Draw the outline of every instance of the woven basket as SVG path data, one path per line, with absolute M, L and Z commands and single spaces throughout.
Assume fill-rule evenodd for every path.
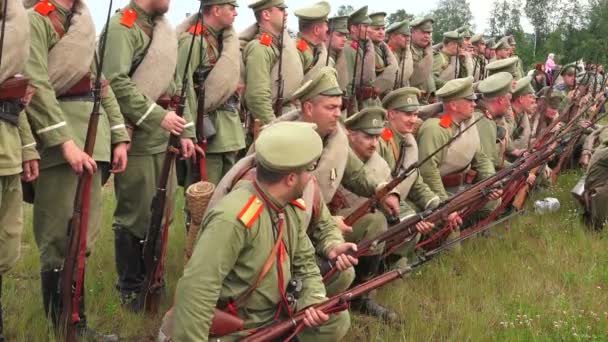
M 215 189 L 215 185 L 211 183 L 202 181 L 203 182 L 198 182 L 188 187 L 186 191 L 187 203 L 190 213 L 191 221 L 192 221 L 186 238 L 185 257 L 185 261 L 187 262 L 191 256 L 193 251 L 195 241 L 197 237 L 204 214 Z

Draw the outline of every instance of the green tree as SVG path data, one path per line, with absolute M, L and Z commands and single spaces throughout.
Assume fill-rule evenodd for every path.
M 452 30 L 454 30 L 462 26 L 467 25 L 472 26 L 473 16 L 470 6 L 469 0 L 440 0 L 437 7 L 431 13 L 435 21 L 433 33 L 433 40 L 437 42 L 441 41 L 443 33 Z
M 414 15 L 408 13 L 403 9 L 399 9 L 394 12 L 388 15 L 386 19 L 387 26 L 392 24 L 398 22 L 406 20 L 409 22 L 413 21 L 415 17 Z
M 337 16 L 342 16 L 349 15 L 356 10 L 354 8 L 352 5 L 340 5 L 338 8 L 337 12 Z

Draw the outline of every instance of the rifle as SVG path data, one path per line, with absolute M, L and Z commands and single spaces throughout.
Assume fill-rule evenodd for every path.
M 454 79 L 457 79 L 459 74 L 460 60 L 460 44 L 458 44 L 457 47 L 456 61 L 456 65 L 454 73 Z
M 208 67 L 199 62 L 198 66 L 193 75 L 197 96 L 196 138 L 199 145 L 206 153 L 208 141 L 216 135 L 216 130 L 213 124 L 205 110 L 205 96 L 206 92 L 205 81 L 212 69 L 212 66 Z M 201 181 L 207 181 L 206 159 L 206 155 L 201 155 L 197 161 Z M 200 57 L 202 61 L 203 51 L 204 53 L 203 45 L 204 35 L 201 35 L 200 44 Z M 201 28 L 204 28 L 204 18 L 202 15 L 200 19 Z
M 395 76 L 394 89 L 398 89 L 403 87 L 404 74 L 405 62 L 406 55 L 405 50 L 401 50 L 401 73 L 397 72 Z
M 357 102 L 358 108 L 360 111 L 363 107 L 362 99 L 356 94 L 360 93 L 360 88 L 363 87 L 363 80 L 365 65 L 366 55 L 366 51 L 368 47 L 368 43 L 367 39 L 368 37 L 367 30 L 367 26 L 365 32 L 364 36 L 364 40 L 362 41 L 363 45 L 362 49 L 361 66 L 359 81 L 359 83 L 355 91 L 355 98 Z
M 5 32 L 7 17 L 6 19 L 8 7 L 8 2 L 9 1 L 5 0 L 3 5 L 2 16 L 2 23 L 0 35 L 0 68 L 2 64 L 3 50 L 5 38 Z
M 77 333 L 76 324 L 80 321 L 79 304 L 82 294 L 86 262 L 87 234 L 90 206 L 92 175 L 84 172 L 79 177 L 75 195 L 73 212 L 68 224 L 68 242 L 66 250 L 66 255 L 61 273 L 62 308 L 60 322 L 65 330 L 66 341 L 76 341 Z M 107 39 L 107 32 L 111 15 L 113 0 L 110 0 L 106 21 L 105 31 L 102 37 L 99 53 L 99 57 L 95 59 L 96 65 L 96 74 L 93 91 L 93 107 L 89 119 L 84 148 L 84 152 L 92 157 L 95 148 L 102 96 L 102 75 Z
M 139 294 L 139 302 L 142 303 L 146 311 L 152 313 L 157 313 L 159 305 L 164 267 L 164 258 L 167 246 L 169 217 L 166 217 L 166 221 L 163 228 L 162 221 L 167 203 L 167 185 L 169 182 L 170 175 L 179 151 L 180 137 L 176 135 L 171 134 L 169 139 L 162 166 L 157 189 L 151 207 L 151 216 L 147 234 L 144 244 L 143 255 L 143 260 L 145 272 L 144 285 L 143 291 Z M 185 109 L 186 93 L 188 86 L 188 73 L 196 36 L 192 34 L 189 50 L 185 65 L 183 76 L 183 82 L 180 96 L 176 111 L 176 114 L 181 117 Z M 198 12 L 199 18 L 203 17 L 203 1 L 201 1 Z
M 284 37 L 284 33 L 286 28 L 286 16 L 284 16 L 282 25 L 281 32 L 279 39 L 280 44 L 279 49 L 278 63 L 279 63 L 278 69 L 277 90 L 277 97 L 275 101 L 273 109 L 276 116 L 278 117 L 282 115 L 283 99 L 284 88 L 283 69 L 282 71 L 283 63 Z
M 415 162 L 405 169 L 401 171 L 399 171 L 397 176 L 393 178 L 390 182 L 380 189 L 370 198 L 357 208 L 344 219 L 345 224 L 352 226 L 356 221 L 375 208 L 379 202 L 383 199 L 397 186 L 401 183 L 411 174 L 413 170 L 417 169 L 449 145 L 463 134 L 469 129 L 477 124 L 484 116 L 480 116 L 470 125 L 458 133 L 432 153 L 420 161 Z M 397 164 L 397 168 L 401 167 Z
M 332 44 L 334 29 L 333 25 L 330 26 L 329 35 L 329 42 L 327 48 L 327 54 L 325 64 L 326 67 L 327 65 L 328 67 L 330 58 L 331 52 Z
M 353 74 L 351 82 L 351 89 L 350 96 L 347 101 L 346 105 L 347 115 L 349 117 L 355 113 L 354 105 L 356 102 L 356 78 L 359 59 L 359 38 L 351 43 L 351 47 L 355 48 L 355 56 Z

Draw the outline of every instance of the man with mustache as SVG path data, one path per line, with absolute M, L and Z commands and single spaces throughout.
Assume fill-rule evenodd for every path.
M 419 18 L 410 23 L 412 44 L 411 47 L 412 56 L 414 64 L 413 69 L 414 71 L 410 78 L 410 86 L 417 88 L 421 91 L 421 102 L 426 104 L 429 100 L 431 95 L 435 92 L 436 88 L 432 73 L 433 71 L 433 57 L 432 36 L 434 19 L 428 17 L 423 18 Z
M 413 72 L 413 64 L 412 53 L 410 48 L 411 42 L 411 33 L 409 25 L 407 21 L 402 21 L 391 25 L 386 29 L 386 33 L 388 36 L 388 46 L 396 57 L 398 64 L 398 70 L 395 81 L 395 88 L 401 88 L 409 85 L 409 79 Z

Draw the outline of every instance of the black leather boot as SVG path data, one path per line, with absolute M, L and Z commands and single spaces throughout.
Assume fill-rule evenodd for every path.
M 143 241 L 126 230 L 117 230 L 115 233 L 115 255 L 116 267 L 118 275 L 118 282 L 116 286 L 120 293 L 122 306 L 138 313 L 142 308 L 142 304 L 139 299 L 139 295 L 142 289 L 145 275 L 145 271 L 143 261 Z
M 53 270 L 51 271 L 45 271 L 41 272 L 41 285 L 44 309 L 47 319 L 51 321 L 56 332 L 59 325 L 59 320 L 61 315 L 62 305 L 60 280 L 61 282 L 61 272 L 58 270 Z
M 397 314 L 393 311 L 377 303 L 369 295 L 365 295 L 352 301 L 350 306 L 352 310 L 363 314 L 373 316 L 382 319 L 386 322 L 396 322 L 398 318 Z M 355 269 L 356 275 L 353 286 L 363 283 L 377 275 L 380 265 L 381 260 L 380 256 L 364 256 L 359 258 L 359 262 Z

